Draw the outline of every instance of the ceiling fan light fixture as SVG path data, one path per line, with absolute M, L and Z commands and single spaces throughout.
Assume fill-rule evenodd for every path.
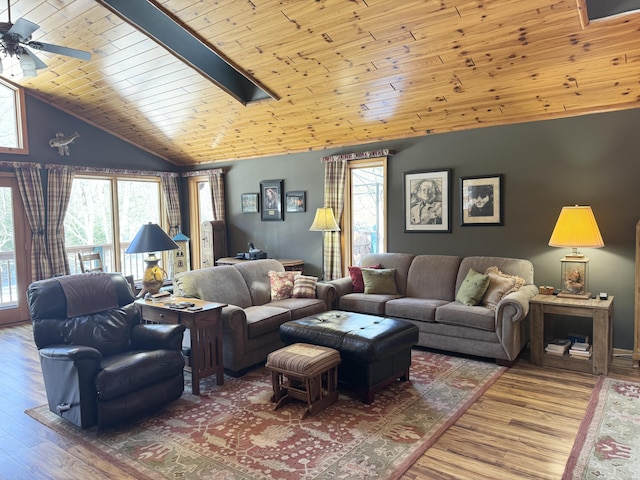
M 23 77 L 37 77 L 36 67 L 36 63 L 32 57 L 25 51 L 20 54 L 19 59 L 20 64 L 23 73 Z

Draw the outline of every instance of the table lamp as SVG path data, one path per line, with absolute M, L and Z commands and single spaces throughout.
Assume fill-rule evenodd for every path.
M 563 297 L 589 299 L 591 295 L 587 288 L 588 282 L 588 263 L 590 259 L 585 257 L 582 253 L 578 252 L 578 248 L 600 248 L 605 246 L 593 213 L 590 206 L 575 206 L 563 206 L 549 241 L 549 246 L 571 248 L 572 252 L 561 259 L 561 292 L 557 295 Z
M 314 231 L 331 232 L 340 231 L 340 228 L 335 218 L 333 211 L 331 207 L 324 207 L 322 208 L 317 208 L 314 220 L 309 230 Z M 323 279 L 324 277 L 324 235 L 323 233 L 322 256 Z
M 140 296 L 146 293 L 155 294 L 159 292 L 163 284 L 167 274 L 158 264 L 160 259 L 156 256 L 155 252 L 171 250 L 180 248 L 178 244 L 158 225 L 150 222 L 142 226 L 125 252 L 126 254 L 143 253 L 149 253 L 149 255 L 144 261 L 146 266 L 143 277 L 143 289 Z

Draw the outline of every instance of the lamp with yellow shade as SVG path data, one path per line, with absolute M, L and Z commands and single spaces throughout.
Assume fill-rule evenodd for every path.
M 604 243 L 592 210 L 590 206 L 575 206 L 563 206 L 548 244 L 554 247 L 563 247 L 572 249 L 571 253 L 567 254 L 561 261 L 561 291 L 558 296 L 585 299 L 591 296 L 588 290 L 588 264 L 590 260 L 577 250 L 580 248 L 603 248 Z
M 332 207 L 324 207 L 322 208 L 317 208 L 314 220 L 309 230 L 312 231 L 323 231 L 323 253 L 322 257 L 323 273 L 323 279 L 324 277 L 324 232 L 331 232 L 340 231 L 340 228 L 335 218 Z

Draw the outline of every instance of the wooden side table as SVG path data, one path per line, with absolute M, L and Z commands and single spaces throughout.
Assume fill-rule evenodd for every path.
M 276 258 L 275 260 L 279 261 L 282 264 L 286 271 L 303 271 L 304 265 L 304 261 L 297 259 L 282 259 Z M 233 257 L 225 257 L 217 260 L 215 265 L 232 265 L 244 262 L 251 261 L 253 260 L 240 259 Z
M 222 322 L 221 317 L 221 310 L 226 304 L 205 301 L 193 298 L 173 297 L 167 297 L 167 300 L 157 301 L 140 299 L 135 302 L 141 307 L 142 321 L 149 323 L 159 323 L 184 324 L 190 331 L 191 348 L 190 365 L 192 377 L 192 390 L 195 395 L 200 395 L 200 379 L 215 374 L 218 386 L 224 383 Z M 203 309 L 196 311 L 171 308 L 169 303 L 190 302 Z
M 612 325 L 614 296 L 609 296 L 607 300 L 591 299 L 579 299 L 565 298 L 552 295 L 537 295 L 530 301 L 531 311 L 531 361 L 533 365 L 549 366 L 599 375 L 607 374 L 611 362 L 613 333 Z M 554 356 L 545 352 L 544 319 L 545 314 L 553 314 L 589 318 L 592 323 L 592 357 L 588 359 L 582 359 L 572 358 L 567 355 L 561 356 Z

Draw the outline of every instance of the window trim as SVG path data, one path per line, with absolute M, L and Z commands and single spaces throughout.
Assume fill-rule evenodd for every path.
M 344 206 L 341 224 L 342 236 L 342 267 L 344 275 L 348 275 L 348 267 L 352 261 L 352 254 L 353 240 L 351 235 L 352 229 L 352 203 L 351 199 L 352 193 L 351 176 L 352 170 L 371 167 L 382 167 L 383 171 L 383 227 L 385 231 L 381 248 L 386 252 L 388 235 L 386 234 L 388 229 L 387 207 L 388 197 L 387 193 L 388 189 L 388 156 L 381 156 L 379 157 L 347 161 L 347 176 L 345 184 Z
M 25 98 L 24 89 L 10 82 L 3 78 L 0 78 L 0 84 L 14 91 L 15 99 L 16 111 L 14 112 L 16 120 L 18 142 L 19 146 L 13 148 L 0 146 L 0 153 L 27 155 L 29 154 L 27 128 Z

